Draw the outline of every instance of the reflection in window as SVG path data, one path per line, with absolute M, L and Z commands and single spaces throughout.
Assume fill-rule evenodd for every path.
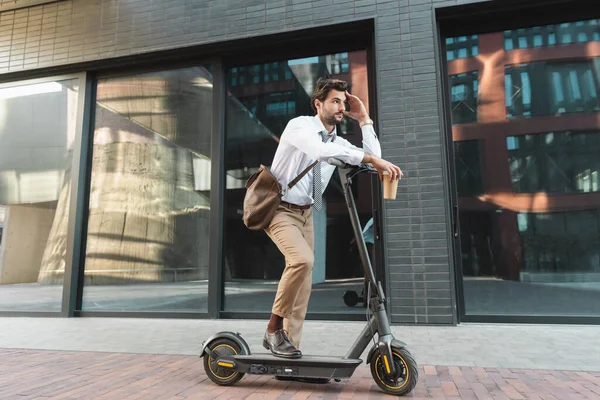
M 249 84 L 261 84 L 271 82 L 283 81 L 292 79 L 292 74 L 287 64 L 279 62 L 271 62 L 273 63 L 260 64 L 249 66 L 234 67 L 229 70 L 228 81 L 230 86 L 243 86 Z M 332 68 L 334 64 L 332 61 Z
M 534 193 L 538 192 L 559 193 L 583 193 L 598 192 L 599 188 L 598 176 L 600 169 L 600 131 L 592 132 L 572 132 L 566 131 L 533 135 L 513 136 L 507 137 L 507 144 L 509 152 L 509 166 L 514 193 Z
M 600 59 L 575 62 L 559 63 L 539 62 L 505 67 L 506 115 L 510 117 L 565 114 L 583 112 L 600 111 L 600 102 L 598 97 L 600 70 Z
M 555 25 L 550 25 L 504 31 L 504 50 L 508 50 L 532 48 L 559 45 L 566 45 L 576 43 L 583 43 L 600 40 L 600 24 L 597 18 L 592 20 L 582 21 L 571 23 L 566 23 Z
M 2 234 L 4 226 L 6 211 L 6 207 L 1 205 L 0 206 L 0 254 L 2 253 L 1 249 L 2 243 Z
M 531 116 L 531 99 L 532 95 L 531 90 L 531 85 L 528 71 L 526 66 L 519 66 L 515 67 L 507 67 L 505 70 L 505 96 L 507 116 Z
M 592 111 L 596 111 L 600 110 L 600 106 L 597 94 L 597 84 L 592 71 L 592 64 L 588 62 L 575 63 L 552 65 L 547 66 L 548 72 L 552 77 L 552 82 L 551 89 L 553 102 L 551 106 L 551 110 L 558 114 L 566 113 Z
M 348 52 L 343 52 L 345 53 L 340 53 L 334 54 L 329 57 L 330 59 L 329 64 L 329 68 L 332 74 L 344 74 L 349 72 L 349 67 Z
M 524 264 L 523 273 L 529 274 L 550 273 L 567 273 L 575 279 L 573 273 L 600 273 L 600 209 L 591 210 L 548 213 L 518 213 L 519 219 L 524 221 L 523 228 L 519 233 L 522 243 Z
M 296 115 L 296 95 L 294 90 L 286 90 L 285 91 L 266 93 L 262 93 L 239 95 L 243 100 L 246 110 L 256 118 L 260 119 L 262 123 L 272 130 L 281 131 L 285 128 L 287 121 Z M 231 88 L 231 92 L 237 94 L 245 91 L 242 86 L 237 88 Z
M 478 42 L 493 56 L 481 62 L 479 77 L 485 77 L 487 85 L 480 87 L 487 93 L 477 93 L 472 62 L 454 62 L 449 66 L 451 83 L 453 135 L 463 283 L 466 313 L 472 315 L 575 315 L 600 316 L 600 245 L 598 235 L 600 204 L 600 135 L 599 112 L 600 55 L 597 44 L 581 45 L 600 40 L 599 19 L 517 29 L 478 35 Z M 448 61 L 469 54 L 463 38 L 462 53 L 455 48 L 448 55 Z M 477 112 L 478 103 L 486 108 Z M 456 37 L 449 42 L 456 45 Z
M 242 222 L 241 213 L 246 180 L 262 164 L 267 166 L 271 164 L 281 135 L 291 118 L 301 115 L 314 115 L 310 105 L 310 99 L 317 79 L 326 75 L 361 84 L 350 89 L 368 105 L 368 82 L 365 51 L 308 57 L 261 64 L 252 68 L 236 66 L 227 71 L 228 88 L 225 156 L 227 187 L 225 195 L 225 227 L 223 272 L 225 283 L 224 309 L 230 311 L 270 311 L 278 280 L 285 266 L 283 256 L 266 234 L 248 230 Z M 326 209 L 315 215 L 315 266 L 313 272 L 313 282 L 319 290 L 313 290 L 309 307 L 309 312 L 362 312 L 345 306 L 342 297 L 345 290 L 362 290 L 362 271 L 359 263 L 339 180 L 335 173 L 325 193 Z M 343 120 L 339 133 L 356 145 L 362 146 L 362 137 L 357 122 Z M 358 199 L 359 216 L 364 225 L 371 217 L 371 195 L 363 190 Z M 272 72 L 269 84 L 253 84 L 257 78 L 264 79 L 266 71 L 272 71 L 277 64 L 278 82 Z M 359 177 L 356 187 L 369 188 L 371 183 Z M 241 69 L 245 69 L 245 84 L 238 83 Z
M 466 210 L 460 212 L 459 216 L 460 228 L 460 239 L 463 276 L 468 277 L 500 277 L 506 274 L 506 264 L 497 250 L 497 246 L 494 229 L 495 219 L 494 212 Z
M 99 80 L 96 89 L 95 124 L 84 279 L 83 308 L 89 310 L 160 311 L 166 310 L 200 312 L 207 310 L 207 287 L 210 238 L 209 222 L 211 182 L 212 76 L 207 67 L 186 68 Z
M 478 71 L 474 71 L 468 73 L 458 74 L 450 76 L 452 111 L 452 124 L 459 124 L 472 123 L 477 121 L 477 104 L 478 82 Z
M 469 57 L 478 55 L 479 39 L 478 35 L 473 35 L 469 36 L 463 36 L 452 38 L 446 38 L 446 56 L 448 61 L 454 60 L 456 59 Z
M 73 147 L 75 139 L 78 97 L 78 79 L 74 79 L 0 88 L 0 311 L 60 311 L 67 250 L 67 232 L 69 213 Z
M 465 141 L 454 141 L 454 154 L 456 166 L 457 190 L 460 197 L 478 195 L 483 193 L 483 186 L 481 173 L 480 156 L 479 141 L 475 140 L 469 140 Z

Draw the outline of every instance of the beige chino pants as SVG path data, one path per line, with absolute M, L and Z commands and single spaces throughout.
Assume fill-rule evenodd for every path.
M 274 217 L 269 226 L 265 231 L 279 249 L 285 258 L 286 265 L 279 283 L 273 306 L 272 313 L 284 318 L 284 328 L 288 333 L 290 341 L 295 347 L 299 348 L 306 314 L 312 286 L 312 272 L 314 264 L 314 232 L 312 208 L 302 210 L 284 205 L 280 205 Z

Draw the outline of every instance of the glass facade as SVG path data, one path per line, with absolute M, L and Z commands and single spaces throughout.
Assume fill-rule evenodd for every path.
M 478 35 L 473 35 L 469 36 L 463 36 L 452 38 L 447 38 L 445 44 L 446 42 L 446 55 L 448 61 L 452 60 L 474 56 L 477 56 L 479 53 L 479 48 Z
M 478 80 L 478 71 L 470 71 L 472 72 L 450 75 L 451 89 L 451 98 L 452 118 L 453 124 L 458 124 L 473 123 L 477 122 L 477 96 L 479 83 Z
M 522 28 L 514 30 L 508 30 L 504 32 L 504 50 L 522 49 L 564 45 L 568 45 L 600 40 L 600 30 L 599 28 L 600 20 L 594 18 L 593 20 L 581 21 L 552 25 L 540 26 L 528 28 Z
M 89 188 L 81 261 L 82 296 L 79 311 L 209 313 L 209 251 L 218 244 L 210 233 L 212 179 L 215 166 L 211 152 L 214 114 L 212 64 L 93 79 L 89 172 L 84 178 Z M 63 280 L 68 246 L 75 245 L 67 240 L 71 175 L 74 146 L 80 103 L 77 79 L 0 88 L 0 307 L 0 312 L 44 311 L 63 312 Z M 227 68 L 222 84 L 226 86 L 225 132 L 224 231 L 222 264 L 224 300 L 219 311 L 269 312 L 284 263 L 282 256 L 266 235 L 246 229 L 240 215 L 247 177 L 261 164 L 271 164 L 279 138 L 289 120 L 299 115 L 311 115 L 310 96 L 317 78 L 328 75 L 349 81 L 351 91 L 369 105 L 366 50 Z M 317 260 L 310 312 L 363 313 L 362 307 L 346 307 L 342 297 L 347 290 L 362 291 L 363 277 L 339 180 L 335 174 L 325 196 L 326 207 L 317 217 Z M 354 186 L 361 221 L 365 226 L 371 217 L 371 182 L 361 176 Z M 338 133 L 360 147 L 362 138 L 357 122 L 344 120 Z
M 83 301 L 82 309 L 88 311 L 176 311 L 207 312 L 208 254 L 211 243 L 209 224 L 211 181 L 211 154 L 213 85 L 210 65 L 99 80 L 97 83 L 88 227 L 86 244 Z
M 79 79 L 67 79 L 0 88 L 0 311 L 61 311 L 63 283 L 66 260 L 67 244 L 67 230 L 69 214 L 71 181 L 71 170 L 79 167 L 73 164 L 73 157 L 76 128 Z
M 598 97 L 599 85 L 598 78 L 600 69 L 600 59 L 596 57 L 587 60 L 562 62 L 554 60 L 550 62 L 542 61 L 525 64 L 505 66 L 506 115 L 510 118 L 588 112 L 595 112 L 600 111 L 600 102 Z
M 465 315 L 527 316 L 600 316 L 600 196 L 599 192 L 600 146 L 600 104 L 598 98 L 600 75 L 600 27 L 597 20 L 593 20 L 478 35 L 479 52 L 460 60 L 448 57 L 449 82 L 451 91 L 454 155 L 458 197 L 460 250 L 462 262 Z
M 568 193 L 587 193 L 598 192 L 598 173 L 600 169 L 600 132 L 564 131 L 566 132 L 554 132 L 531 135 L 507 136 L 507 145 L 509 157 L 509 167 L 513 191 L 517 193 L 533 193 L 542 192 L 555 194 Z
M 317 78 L 328 75 L 349 81 L 351 93 L 359 96 L 368 107 L 368 86 L 365 51 L 288 60 L 249 66 L 231 67 L 227 73 L 228 88 L 225 156 L 227 183 L 225 198 L 225 228 L 223 273 L 225 284 L 224 311 L 270 312 L 279 279 L 285 266 L 283 256 L 265 233 L 247 230 L 242 221 L 241 216 L 246 179 L 262 164 L 269 166 L 272 161 L 279 139 L 289 120 L 300 115 L 314 115 L 309 103 Z M 313 272 L 313 289 L 308 312 L 363 313 L 365 309 L 348 307 L 343 303 L 343 295 L 346 290 L 362 291 L 363 276 L 339 180 L 336 173 L 324 195 L 327 207 L 314 214 L 315 226 L 315 266 Z M 359 177 L 356 187 L 357 201 L 363 227 L 371 217 L 371 203 L 370 182 Z M 340 134 L 356 145 L 363 146 L 359 125 L 346 119 L 342 122 Z
M 76 74 L 0 84 L 0 314 L 39 312 L 109 312 L 113 314 L 229 317 L 266 315 L 270 310 L 285 261 L 266 234 L 248 230 L 241 221 L 246 179 L 262 164 L 269 166 L 288 120 L 300 115 L 311 115 L 310 96 L 318 77 L 329 76 L 349 81 L 351 90 L 369 107 L 369 76 L 380 73 L 381 101 L 400 100 L 380 105 L 383 147 L 408 170 L 406 192 L 394 203 L 386 203 L 389 242 L 377 246 L 389 269 L 376 265 L 383 281 L 389 280 L 391 314 L 396 322 L 436 323 L 454 320 L 452 277 L 447 275 L 445 208 L 435 204 L 445 199 L 440 177 L 421 169 L 439 162 L 437 139 L 439 100 L 435 85 L 436 63 L 429 63 L 437 45 L 429 33 L 430 24 L 417 24 L 396 38 L 390 29 L 362 22 L 356 26 L 366 37 L 349 33 L 352 49 L 366 49 L 384 28 L 386 41 L 371 53 L 382 58 L 368 60 L 367 50 L 333 53 L 331 43 L 313 43 L 312 32 L 302 33 L 286 47 L 285 38 L 257 37 L 249 49 L 239 47 L 237 32 L 222 43 L 169 51 L 173 58 L 158 59 L 163 53 L 131 54 L 124 47 L 115 59 L 87 51 L 78 57 L 76 44 L 64 42 L 64 58 L 57 59 L 51 48 L 38 55 L 34 46 L 28 59 L 4 57 L 3 82 L 58 70 Z M 536 316 L 568 322 L 571 317 L 600 317 L 600 19 L 545 25 L 533 17 L 529 27 L 505 30 L 515 20 L 497 28 L 474 27 L 479 34 L 466 34 L 454 25 L 455 36 L 441 40 L 447 68 L 457 210 L 461 310 L 471 321 Z M 325 194 L 325 208 L 315 215 L 315 268 L 309 312 L 312 318 L 357 320 L 365 315 L 363 306 L 346 306 L 343 293 L 363 289 L 363 276 L 339 181 L 335 174 Z M 370 177 L 360 175 L 353 185 L 362 227 L 371 224 L 373 202 Z M 361 147 L 361 130 L 355 122 L 344 118 L 337 133 Z M 439 29 L 444 33 L 452 16 L 439 12 Z M 4 35 L 11 53 L 17 39 Z M 273 50 L 258 49 L 272 39 Z M 380 65 L 379 71 L 368 71 L 368 65 Z M 352 30 L 344 25 L 339 37 Z M 187 45 L 174 39 L 177 48 Z

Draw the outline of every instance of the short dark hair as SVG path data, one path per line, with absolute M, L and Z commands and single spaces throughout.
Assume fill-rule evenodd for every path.
M 311 98 L 311 107 L 316 114 L 317 110 L 315 104 L 315 100 L 318 100 L 322 102 L 326 99 L 328 95 L 331 90 L 335 90 L 345 92 L 348 88 L 348 84 L 344 81 L 339 79 L 325 78 L 319 78 L 316 84 L 313 94 Z

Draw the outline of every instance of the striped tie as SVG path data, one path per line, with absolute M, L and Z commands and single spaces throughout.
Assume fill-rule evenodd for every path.
M 321 172 L 321 162 L 318 162 L 313 168 L 313 196 L 314 202 L 313 206 L 316 211 L 320 211 L 323 205 L 322 196 L 323 189 L 322 185 Z M 321 135 L 323 143 L 326 142 L 335 135 L 328 135 L 327 131 L 320 131 L 319 134 Z

